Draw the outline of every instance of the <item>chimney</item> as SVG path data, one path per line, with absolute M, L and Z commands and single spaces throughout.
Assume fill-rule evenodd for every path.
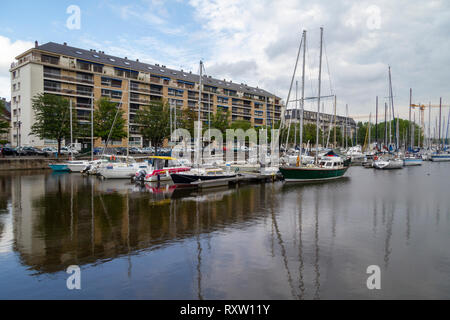
M 128 60 L 127 56 L 126 58 L 125 56 L 125 60 Z
M 64 42 L 64 46 L 67 46 L 67 42 Z
M 37 48 L 39 44 L 38 45 L 38 41 L 35 41 L 35 48 Z
M 136 62 L 139 62 L 139 59 L 136 59 Z

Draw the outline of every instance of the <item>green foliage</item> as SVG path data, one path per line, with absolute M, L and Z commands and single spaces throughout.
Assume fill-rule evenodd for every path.
M 103 98 L 97 101 L 97 107 L 94 112 L 94 136 L 103 140 L 101 141 L 106 141 L 110 136 L 110 140 L 119 140 L 127 136 L 126 123 L 126 119 L 122 116 L 124 115 L 124 111 L 118 107 L 117 103 L 113 102 L 106 98 Z
M 62 140 L 70 138 L 70 105 L 69 100 L 57 95 L 49 94 L 39 94 L 32 99 L 32 105 L 35 115 L 35 122 L 31 128 L 31 134 L 38 136 L 41 139 L 47 139 L 56 140 L 58 143 L 58 152 L 59 154 Z M 73 132 L 76 134 L 78 128 L 75 107 L 72 111 Z
M 194 138 L 194 131 L 195 123 L 198 119 L 198 114 L 191 108 L 186 109 L 182 110 L 182 113 L 181 118 L 178 118 L 178 127 L 188 130 L 192 138 L 193 136 Z
M 378 143 L 383 144 L 386 136 L 388 144 L 389 142 L 389 123 L 382 122 L 378 124 L 378 129 L 376 130 L 375 124 L 371 123 L 371 136 L 370 138 L 371 142 L 376 142 L 376 131 L 378 131 Z M 399 142 L 400 146 L 409 146 L 411 140 L 410 138 L 410 122 L 407 120 L 399 119 Z M 357 124 L 358 128 L 358 144 L 363 145 L 366 140 L 366 135 L 368 128 L 368 122 L 364 123 L 360 122 Z M 423 142 L 424 140 L 424 134 L 421 130 L 419 125 L 414 124 L 414 144 L 418 145 L 420 135 L 420 141 Z M 396 133 L 397 118 L 394 124 L 394 120 L 390 121 L 391 127 L 391 140 L 394 144 L 395 141 Z M 387 126 L 387 137 L 385 130 Z M 367 144 L 368 142 L 368 136 L 367 138 Z
M 155 148 L 162 145 L 164 139 L 169 138 L 171 133 L 170 132 L 170 127 L 169 106 L 166 102 L 156 101 L 152 101 L 151 104 L 143 107 L 138 111 L 136 118 L 136 123 L 140 125 L 140 132 L 142 135 L 144 140 L 149 140 Z
M 230 111 L 226 112 L 226 113 L 219 109 L 212 117 L 211 120 L 211 128 L 214 128 L 219 130 L 223 133 L 225 134 L 226 130 L 230 127 L 230 123 L 229 119 L 230 115 Z
M 246 131 L 252 127 L 251 123 L 249 121 L 241 120 L 237 120 L 231 124 L 231 129 L 235 129 L 234 130 L 238 129 L 242 129 L 242 130 Z

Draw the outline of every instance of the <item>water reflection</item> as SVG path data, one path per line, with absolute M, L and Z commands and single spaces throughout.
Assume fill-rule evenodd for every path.
M 72 264 L 84 266 L 96 285 L 82 292 L 81 297 L 147 298 L 230 299 L 297 299 L 399 297 L 449 297 L 450 293 L 443 283 L 448 283 L 450 254 L 444 250 L 450 240 L 450 214 L 441 210 L 450 207 L 444 188 L 431 187 L 446 184 L 449 175 L 444 166 L 425 167 L 414 172 L 390 175 L 356 167 L 346 179 L 324 183 L 303 185 L 278 183 L 214 189 L 203 191 L 160 184 L 133 184 L 127 181 L 101 180 L 69 174 L 45 174 L 38 172 L 0 175 L 0 282 L 5 289 L 21 283 L 15 297 L 27 297 L 26 290 L 36 288 L 36 283 L 29 279 L 38 277 L 47 288 L 43 297 L 53 297 L 65 278 L 65 269 Z M 366 267 L 373 264 L 382 267 L 384 291 L 377 293 L 366 291 Z M 104 270 L 109 270 L 110 278 L 98 277 Z M 429 178 L 413 173 L 430 171 Z M 4 289 L 0 289 L 0 297 L 6 297 Z M 60 291 L 56 297 L 68 294 Z M 51 279 L 41 276 L 54 275 Z

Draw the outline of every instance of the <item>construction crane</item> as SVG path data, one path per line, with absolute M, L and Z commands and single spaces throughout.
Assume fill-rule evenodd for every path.
M 425 120 L 424 114 L 425 108 L 438 108 L 442 107 L 443 108 L 450 107 L 450 105 L 444 105 L 436 104 L 438 105 L 432 104 L 427 105 L 419 104 L 411 104 L 409 108 L 414 109 L 418 108 L 420 112 L 420 125 L 422 132 L 425 132 L 425 123 L 424 118 Z

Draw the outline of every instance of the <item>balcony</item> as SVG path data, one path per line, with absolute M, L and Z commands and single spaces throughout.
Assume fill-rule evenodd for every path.
M 130 100 L 132 102 L 134 102 L 142 104 L 147 104 L 147 105 L 151 103 L 151 100 L 137 98 L 131 97 Z
M 93 79 L 83 79 L 75 77 L 65 76 L 57 74 L 49 73 L 44 72 L 44 78 L 55 79 L 59 80 L 64 81 L 79 83 L 88 84 L 93 85 L 94 83 Z

